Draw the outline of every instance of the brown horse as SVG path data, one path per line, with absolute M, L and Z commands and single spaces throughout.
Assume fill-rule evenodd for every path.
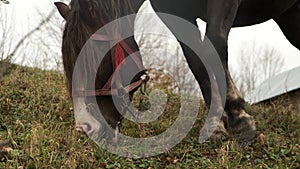
M 213 52 L 207 51 L 211 42 L 216 50 L 223 65 L 222 69 L 225 71 L 227 85 L 226 98 L 221 97 L 223 91 L 219 90 L 222 79 L 214 69 L 207 70 L 202 61 L 188 46 L 180 42 L 189 66 L 199 84 L 208 107 L 215 108 L 223 114 L 221 122 L 213 118 L 211 119 L 218 127 L 219 131 L 223 134 L 227 135 L 228 133 L 246 143 L 250 142 L 255 136 L 256 130 L 254 120 L 252 116 L 246 113 L 245 108 L 245 101 L 240 95 L 233 82 L 228 69 L 228 46 L 227 42 L 229 32 L 232 27 L 245 26 L 261 23 L 270 19 L 274 19 L 281 29 L 287 38 L 295 47 L 300 48 L 300 0 L 194 0 L 150 0 L 153 7 L 156 12 L 166 13 L 180 17 L 196 25 L 196 18 L 199 17 L 207 23 L 206 36 L 203 43 L 198 31 L 185 29 L 187 38 L 196 45 L 203 51 L 203 55 L 208 59 L 212 58 Z M 70 9 L 67 5 L 60 3 L 55 3 L 59 11 L 66 21 L 66 27 L 64 32 L 63 45 L 63 54 L 64 64 L 68 80 L 70 83 L 72 74 L 74 62 L 85 41 L 98 29 L 104 25 L 100 18 L 105 18 L 107 22 L 126 15 L 136 13 L 145 0 L 111 0 L 107 1 L 103 0 L 72 0 Z M 178 30 L 172 21 L 162 15 L 158 14 L 162 20 L 177 38 L 183 34 L 183 30 Z M 120 118 L 115 110 L 110 110 L 114 112 L 106 116 L 107 119 L 114 119 L 111 124 L 115 127 L 116 123 Z M 107 100 L 106 103 L 99 101 L 100 107 L 108 109 L 113 109 L 114 106 L 108 98 L 97 98 Z M 217 84 L 213 91 L 209 75 L 212 74 L 216 77 Z M 139 50 L 133 38 L 128 38 L 129 43 L 133 49 Z M 223 100 L 226 99 L 226 105 L 222 105 Z M 100 82 L 100 87 L 104 82 Z
M 73 99 L 74 103 L 75 116 L 78 130 L 84 131 L 87 135 L 92 136 L 97 132 L 99 137 L 105 137 L 114 138 L 106 132 L 109 128 L 105 124 L 110 125 L 113 129 L 117 129 L 123 117 L 119 112 L 124 108 L 124 99 L 117 97 L 113 101 L 113 95 L 116 95 L 129 93 L 130 100 L 135 90 L 141 85 L 140 77 L 144 72 L 141 57 L 137 54 L 133 54 L 138 48 L 136 43 L 132 37 L 125 39 L 122 44 L 112 45 L 111 40 L 114 33 L 112 32 L 111 36 L 106 35 L 104 36 L 95 33 L 98 29 L 110 21 L 121 16 L 115 10 L 106 12 L 111 13 L 116 12 L 116 16 L 112 15 L 104 15 L 101 11 L 94 7 L 92 11 L 86 10 L 92 7 L 88 1 L 71 1 L 71 9 L 61 3 L 56 3 L 62 15 L 66 21 L 62 46 L 63 62 L 65 73 L 67 80 L 69 92 Z M 114 58 L 115 54 L 119 55 L 126 54 L 126 58 L 130 53 L 136 57 L 127 59 L 126 64 L 122 66 L 122 71 L 117 71 L 117 79 L 114 73 L 118 65 L 123 63 L 116 63 L 118 58 Z M 82 87 L 85 90 L 74 89 L 76 84 L 81 84 L 81 82 L 73 82 L 73 79 L 81 80 L 87 78 Z M 126 8 L 124 12 L 129 15 L 132 11 L 128 2 L 121 5 Z M 103 53 L 104 48 L 112 49 L 108 53 Z M 98 114 L 95 106 L 99 107 L 102 114 Z M 90 96 L 96 96 L 96 102 L 95 104 Z M 100 6 L 106 5 L 99 2 L 95 5 Z M 91 82 L 91 76 L 95 75 L 95 80 Z M 130 87 L 129 91 L 125 91 L 125 87 Z M 77 72 L 73 74 L 76 64 Z M 94 38 L 88 41 L 91 36 Z M 80 53 L 83 57 L 79 57 Z M 78 102 L 74 101 L 78 98 Z M 86 50 L 83 50 L 84 45 Z M 132 78 L 125 78 L 127 76 Z M 118 104 L 114 103 L 115 100 Z M 131 27 L 129 30 L 133 30 Z M 106 33 L 110 31 L 108 29 Z

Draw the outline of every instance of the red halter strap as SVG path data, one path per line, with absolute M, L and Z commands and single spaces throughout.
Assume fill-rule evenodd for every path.
M 114 52 L 113 56 L 114 58 L 116 70 L 114 71 L 120 71 L 120 64 L 125 64 L 125 55 L 124 50 L 135 63 L 141 72 L 145 69 L 140 59 L 133 51 L 129 46 L 124 40 L 120 40 L 115 46 Z M 103 89 L 90 90 L 78 91 L 76 92 L 76 96 L 106 96 L 117 95 L 119 94 L 117 89 L 110 89 L 111 87 L 112 82 L 113 78 L 112 74 L 106 83 L 102 88 Z M 148 78 L 144 79 L 141 79 L 137 81 L 132 83 L 124 88 L 126 92 L 130 92 L 137 88 L 147 81 Z M 91 35 L 90 39 L 97 41 L 112 41 L 115 40 L 106 35 L 100 34 L 94 34 L 92 35 Z
M 117 50 L 121 49 L 119 48 L 120 46 L 124 55 L 124 53 L 123 49 L 127 52 L 134 61 L 140 70 L 144 70 L 144 68 L 139 58 L 132 50 L 124 40 L 122 40 L 118 42 L 117 45 L 119 49 Z M 106 35 L 100 34 L 94 34 L 89 38 L 96 41 L 112 41 L 115 40 Z M 114 56 L 116 59 L 116 52 Z M 118 52 L 120 52 L 119 50 Z M 120 60 L 119 58 L 118 60 Z

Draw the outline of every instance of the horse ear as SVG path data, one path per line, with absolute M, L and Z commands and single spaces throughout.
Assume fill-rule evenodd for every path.
M 69 6 L 62 2 L 57 2 L 53 3 L 55 4 L 61 16 L 62 16 L 66 21 L 70 13 L 70 9 Z

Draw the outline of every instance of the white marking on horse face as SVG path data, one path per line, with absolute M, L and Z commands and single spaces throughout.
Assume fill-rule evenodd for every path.
M 79 131 L 85 132 L 88 136 L 93 136 L 95 132 L 96 133 L 101 129 L 100 125 L 98 125 L 94 123 L 86 123 L 82 124 L 76 125 L 76 130 Z
M 90 113 L 87 109 L 85 102 L 84 104 L 84 99 L 79 99 L 81 98 L 74 100 L 74 112 L 76 124 L 76 130 L 85 132 L 89 137 L 91 137 L 96 136 L 94 135 L 101 132 L 102 126 Z
M 112 142 L 115 143 L 119 142 L 118 141 L 119 127 L 116 127 L 115 131 L 114 132 L 114 137 L 112 138 Z

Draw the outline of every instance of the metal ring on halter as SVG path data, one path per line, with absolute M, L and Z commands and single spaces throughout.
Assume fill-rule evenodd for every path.
M 140 90 L 143 95 L 146 95 L 146 84 L 149 80 L 151 78 L 147 75 L 149 74 L 147 74 L 146 73 L 142 75 L 141 78 L 141 80 L 144 82 L 141 84 L 141 88 L 140 89 L 142 90 Z

